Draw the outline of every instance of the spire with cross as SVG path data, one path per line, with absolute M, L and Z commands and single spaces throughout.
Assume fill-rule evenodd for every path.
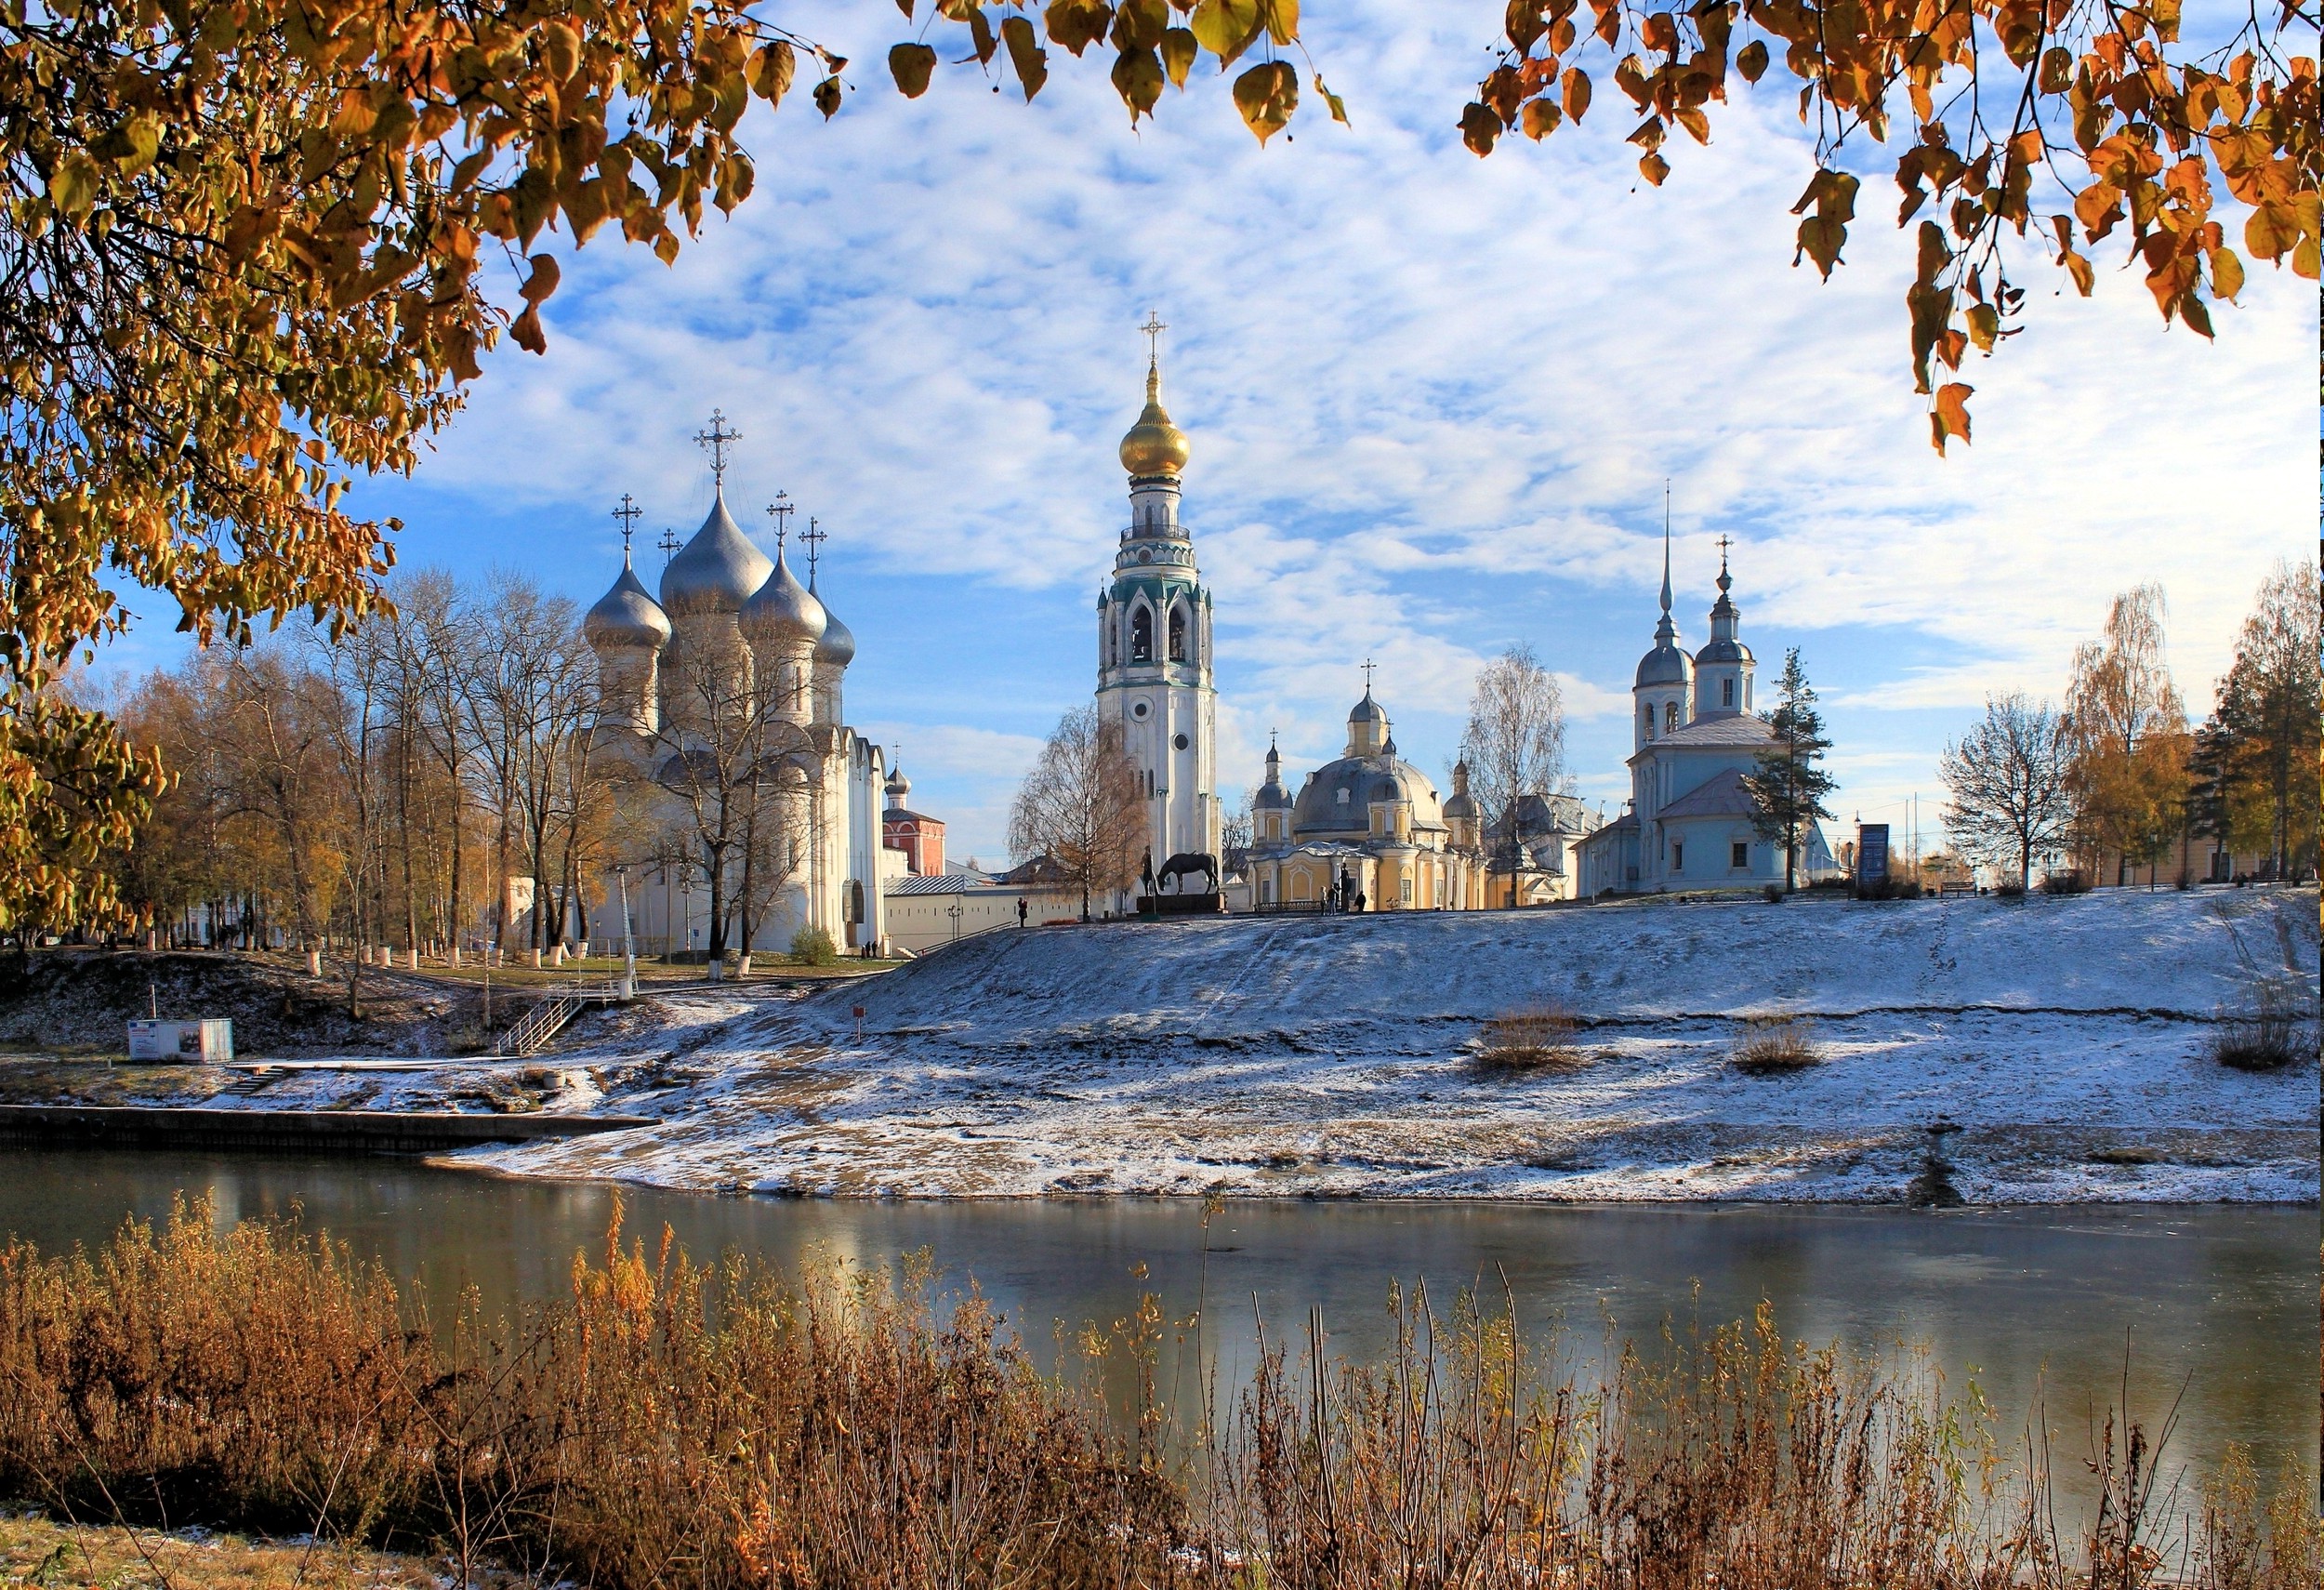
M 1157 311 L 1150 310 L 1148 320 L 1139 329 L 1149 338 L 1150 352 L 1150 367 L 1158 368 L 1159 336 L 1168 329 L 1167 324 L 1159 322 Z
M 624 548 L 624 561 L 626 569 L 631 563 L 631 546 L 636 520 L 641 516 L 641 510 L 636 507 L 632 495 L 625 492 L 619 505 L 611 514 L 620 523 Z
M 795 509 L 786 491 L 779 491 L 774 500 L 768 505 L 765 511 L 774 523 L 778 547 L 779 558 L 786 542 L 788 523 Z
M 828 538 L 827 534 L 820 530 L 818 520 L 811 516 L 809 531 L 802 533 L 801 538 L 808 550 L 807 553 L 810 570 L 810 590 L 814 590 L 820 545 Z
M 1369 657 L 1360 666 L 1365 677 L 1365 694 L 1367 698 L 1371 694 L 1373 678 L 1377 666 Z
M 707 429 L 696 434 L 693 439 L 710 454 L 716 482 L 721 490 L 728 449 L 741 439 L 741 432 L 728 429 L 721 409 L 714 408 L 712 419 Z
M 666 567 L 682 543 L 673 528 L 667 527 L 655 545 L 665 552 Z

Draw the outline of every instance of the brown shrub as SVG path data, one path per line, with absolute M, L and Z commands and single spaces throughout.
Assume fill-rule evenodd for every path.
M 2305 1020 L 2306 1013 L 2298 988 L 2281 980 L 2265 980 L 2259 985 L 2248 1008 L 2238 1013 L 2220 1012 L 2207 1048 L 2210 1057 L 2223 1066 L 2248 1071 L 2272 1071 L 2317 1056 L 2316 1034 Z
M 1581 1022 L 1571 1009 L 1555 1001 L 1515 1011 L 1485 1023 L 1480 1033 L 1481 1048 L 1477 1057 L 1479 1067 L 1491 1072 L 1572 1074 L 1590 1066 L 1591 1058 L 1574 1041 Z
M 1803 1018 L 1786 1014 L 1745 1017 L 1730 1060 L 1735 1067 L 1750 1075 L 1760 1076 L 1783 1074 L 1802 1070 L 1821 1063 L 1821 1056 L 1812 1038 L 1811 1025 Z

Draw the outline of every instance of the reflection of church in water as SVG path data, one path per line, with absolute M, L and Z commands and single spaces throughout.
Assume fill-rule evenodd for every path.
M 735 523 L 724 497 L 725 450 L 735 438 L 716 416 L 706 440 L 714 457 L 714 500 L 699 529 L 667 559 L 656 599 L 637 576 L 626 543 L 621 576 L 585 617 L 583 632 L 598 661 L 601 698 L 595 749 L 644 792 L 643 810 L 624 815 L 651 831 L 620 837 L 632 930 L 641 952 L 704 948 L 709 940 L 710 894 L 697 832 L 756 806 L 759 821 L 727 825 L 754 847 L 751 945 L 729 926 L 730 947 L 784 949 L 801 927 L 823 928 L 842 951 L 878 943 L 885 933 L 879 889 L 881 749 L 844 722 L 842 680 L 855 652 L 853 638 L 815 589 L 820 530 L 809 531 L 809 580 L 802 585 L 787 563 L 787 500 L 776 501 L 777 555 L 771 561 Z M 729 911 L 742 890 L 746 859 L 737 850 L 726 868 Z

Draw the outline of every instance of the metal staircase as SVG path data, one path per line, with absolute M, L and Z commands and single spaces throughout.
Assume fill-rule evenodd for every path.
M 500 1036 L 494 1049 L 498 1057 L 530 1057 L 544 1049 L 582 1009 L 590 1004 L 606 1005 L 616 1001 L 618 995 L 614 981 L 609 977 L 600 983 L 574 985 L 541 1000 Z

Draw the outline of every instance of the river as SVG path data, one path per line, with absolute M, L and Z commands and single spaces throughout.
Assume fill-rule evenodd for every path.
M 1441 1306 L 1464 1285 L 1508 1286 L 1528 1335 L 1582 1359 L 1602 1358 L 1609 1333 L 1647 1344 L 1669 1320 L 1680 1331 L 1742 1318 L 1767 1299 L 1787 1336 L 1878 1350 L 1901 1341 L 1923 1344 L 1956 1388 L 1974 1379 L 2014 1427 L 2041 1403 L 2056 1443 L 2060 1480 L 2071 1480 L 2093 1414 L 2122 1399 L 2153 1428 L 2177 1401 L 2176 1457 L 2206 1469 L 2227 1441 L 2243 1442 L 2270 1474 L 2286 1459 L 2314 1462 L 2318 1408 L 2318 1214 L 2312 1206 L 2090 1206 L 1924 1211 L 1876 1206 L 1501 1206 L 1475 1203 L 1235 1201 L 1205 1213 L 1195 1200 L 1139 1199 L 933 1202 L 733 1198 L 504 1179 L 405 1159 L 8 1149 L 0 1184 L 0 1227 L 52 1249 L 99 1242 L 129 1214 L 159 1218 L 180 1191 L 212 1195 L 219 1220 L 291 1214 L 443 1292 L 471 1283 L 495 1306 L 560 1293 L 576 1249 L 600 1250 L 618 1195 L 628 1230 L 655 1238 L 665 1224 L 700 1259 L 737 1247 L 787 1265 L 812 1242 L 865 1263 L 928 1247 L 952 1284 L 972 1280 L 1041 1351 L 1056 1324 L 1112 1323 L 1152 1290 L 1175 1316 L 1208 1299 L 1202 1348 L 1229 1383 L 1249 1363 L 1254 1309 L 1275 1332 L 1320 1309 L 1337 1353 L 1376 1352 L 1389 1337 L 1383 1305 L 1391 1279 L 1424 1280 Z

